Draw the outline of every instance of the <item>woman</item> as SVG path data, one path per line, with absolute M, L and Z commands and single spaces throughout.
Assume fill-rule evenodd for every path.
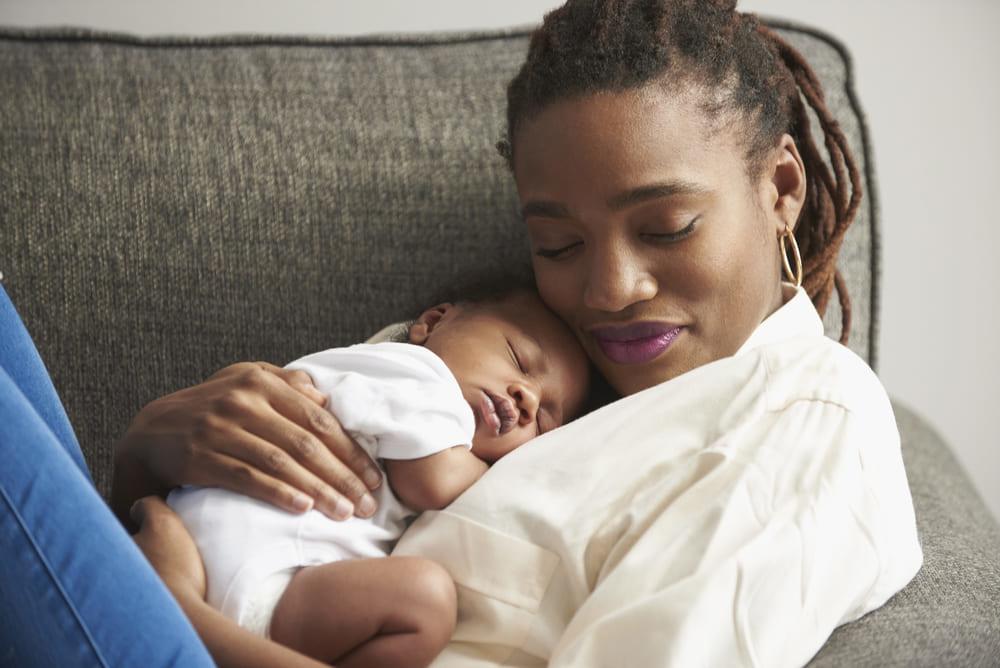
M 836 626 L 879 606 L 913 576 L 921 561 L 894 421 L 884 391 L 862 361 L 823 338 L 818 316 L 836 288 L 849 330 L 849 301 L 835 270 L 837 250 L 859 204 L 858 176 L 844 139 L 824 107 L 817 80 L 794 51 L 728 2 L 665 1 L 659 2 L 572 2 L 548 15 L 508 93 L 508 137 L 501 147 L 511 164 L 528 230 L 538 287 L 547 304 L 573 328 L 601 373 L 624 398 L 501 463 L 445 513 L 424 517 L 398 548 L 442 559 L 468 594 L 455 642 L 441 658 L 442 665 L 799 665 L 810 659 Z M 314 504 L 332 517 L 372 514 L 372 466 L 321 407 L 306 378 L 263 365 L 235 365 L 202 384 L 151 403 L 138 416 L 117 449 L 113 506 L 121 517 L 137 498 L 185 483 L 230 487 L 298 512 Z M 190 540 L 162 504 L 148 499 L 134 507 L 143 528 L 137 539 L 220 663 L 256 661 L 310 665 L 269 642 L 247 636 L 208 607 Z M 810 136 L 803 97 L 819 117 L 834 168 L 826 168 Z M 477 536 L 468 552 L 455 557 L 456 534 Z M 501 587 L 471 581 L 486 570 Z

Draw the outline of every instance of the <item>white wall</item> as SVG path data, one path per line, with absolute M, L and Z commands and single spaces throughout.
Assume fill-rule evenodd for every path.
M 884 246 L 883 316 L 880 373 L 890 393 L 921 412 L 943 433 L 996 515 L 1000 517 L 1000 439 L 992 431 L 1000 426 L 1000 348 L 995 339 L 1000 328 L 1000 299 L 993 291 L 1000 283 L 1000 265 L 993 256 L 1000 251 L 1000 224 L 992 206 L 1000 179 L 1000 132 L 995 120 L 1000 114 L 1000 4 L 993 0 L 809 0 L 744 0 L 743 9 L 807 22 L 831 32 L 847 44 L 855 59 L 858 91 L 868 114 L 880 183 Z M 0 0 L 0 25 L 77 25 L 147 34 L 200 34 L 245 32 L 338 34 L 494 27 L 538 22 L 545 11 L 561 3 L 555 0 L 451 1 L 375 0 L 298 0 L 282 3 L 234 0 L 158 2 L 149 0 Z

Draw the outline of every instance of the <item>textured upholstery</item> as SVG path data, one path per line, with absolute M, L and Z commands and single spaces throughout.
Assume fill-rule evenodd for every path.
M 907 668 L 968 667 L 1000 667 L 1000 529 L 944 442 L 922 419 L 904 406 L 894 404 L 924 557 L 924 566 L 913 581 L 881 608 L 855 622 L 838 629 L 810 665 L 819 668 L 870 666 Z
M 144 402 L 191 384 L 231 362 L 259 358 L 280 364 L 309 351 L 362 340 L 385 324 L 411 314 L 447 283 L 521 263 L 527 255 L 511 180 L 492 146 L 503 128 L 504 86 L 527 50 L 525 32 L 313 41 L 291 38 L 154 40 L 72 31 L 0 31 L 0 266 L 7 289 L 39 344 L 103 494 L 109 489 L 112 444 Z M 942 443 L 903 411 L 904 448 L 927 553 L 927 565 L 915 582 L 885 608 L 839 631 L 816 659 L 817 665 L 938 665 L 949 660 L 972 666 L 998 654 L 997 528 Z M 854 317 L 850 346 L 875 366 L 878 304 L 878 241 L 873 179 L 868 173 L 866 199 L 845 243 L 840 266 L 849 283 Z M 825 83 L 828 100 L 868 172 L 863 121 L 853 103 L 847 57 L 835 42 L 804 29 L 783 25 L 783 33 L 804 52 Z M 830 334 L 840 333 L 836 302 L 825 317 Z
M 6 286 L 41 348 L 103 493 L 109 485 L 110 447 L 144 402 L 196 382 L 228 363 L 256 358 L 282 364 L 306 352 L 357 341 L 425 304 L 438 287 L 470 273 L 506 267 L 527 258 L 512 181 L 493 146 L 503 130 L 504 88 L 524 57 L 528 40 L 523 33 L 369 41 L 141 41 L 82 33 L 0 33 L 0 264 Z M 847 241 L 842 267 L 850 282 L 854 309 L 852 348 L 871 360 L 872 221 L 866 206 Z M 843 59 L 827 42 L 798 31 L 788 34 L 806 49 L 822 76 L 830 80 L 828 95 L 863 158 L 860 125 L 848 102 Z M 827 316 L 838 333 L 837 303 Z

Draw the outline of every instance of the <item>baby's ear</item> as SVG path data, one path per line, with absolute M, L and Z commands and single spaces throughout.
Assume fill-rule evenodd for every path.
M 409 332 L 409 339 L 410 343 L 418 345 L 424 345 L 429 337 L 431 333 L 448 314 L 456 307 L 450 303 L 443 303 L 430 308 L 424 311 L 411 326 Z

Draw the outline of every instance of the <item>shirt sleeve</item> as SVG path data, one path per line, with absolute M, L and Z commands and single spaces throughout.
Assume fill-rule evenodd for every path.
M 684 514 L 663 513 L 646 528 L 615 565 L 608 567 L 571 621 L 552 654 L 550 666 L 802 666 L 820 649 L 835 627 L 875 609 L 906 584 L 919 568 L 922 558 L 900 453 L 898 433 L 887 400 L 868 416 L 860 416 L 836 404 L 813 400 L 796 402 L 754 424 L 726 435 L 705 453 L 698 465 L 715 467 L 687 493 Z M 752 448 L 732 447 L 747 439 L 759 440 Z M 732 453 L 753 452 L 752 458 Z
M 359 345 L 315 353 L 287 366 L 308 372 L 318 389 L 328 396 L 328 410 L 336 416 L 345 430 L 352 434 L 364 434 L 375 441 L 373 457 L 388 459 L 417 459 L 457 446 L 470 447 L 475 425 L 471 409 L 462 396 L 460 387 L 452 374 L 437 356 L 421 347 L 399 343 L 359 344 Z

